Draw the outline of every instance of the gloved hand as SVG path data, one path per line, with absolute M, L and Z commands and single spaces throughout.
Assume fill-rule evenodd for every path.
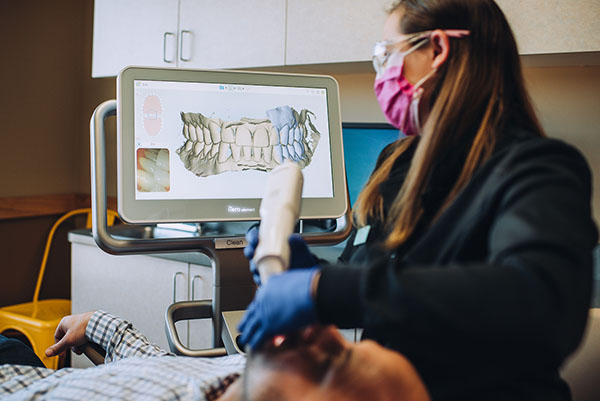
M 293 234 L 289 236 L 290 254 L 290 269 L 313 267 L 317 264 L 317 260 L 309 250 L 307 244 L 301 236 L 297 234 Z M 259 240 L 259 229 L 255 227 L 247 232 L 246 236 L 247 244 L 244 250 L 245 257 L 250 260 L 250 268 L 254 281 L 259 287 L 261 284 L 260 276 L 256 264 L 252 262 Z
M 240 341 L 244 345 L 248 344 L 252 349 L 256 349 L 266 340 L 276 335 L 294 332 L 315 322 L 317 318 L 315 304 L 311 292 L 311 286 L 314 277 L 321 269 L 318 265 L 309 269 L 290 270 L 270 277 L 269 281 L 263 286 L 259 288 L 254 299 L 250 305 L 237 329 L 242 333 Z

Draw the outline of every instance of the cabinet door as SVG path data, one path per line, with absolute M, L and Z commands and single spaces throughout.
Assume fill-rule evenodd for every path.
M 178 0 L 96 0 L 94 10 L 93 60 L 92 71 L 92 77 L 116 76 L 121 69 L 129 65 L 164 67 L 175 67 L 177 59 L 177 46 Z
M 82 245 L 73 243 L 72 248 L 72 312 L 77 313 L 101 309 L 129 321 L 150 340 L 164 349 L 168 349 L 164 326 L 165 309 L 174 301 L 183 301 L 188 299 L 188 264 L 149 256 L 116 256 L 110 255 L 93 246 Z M 187 343 L 187 325 L 182 321 L 183 327 L 178 330 L 183 342 Z
M 285 27 L 285 0 L 264 0 L 258 1 L 236 0 L 180 0 L 180 43 L 179 66 L 186 68 L 236 68 L 280 65 L 284 65 Z
M 518 0 L 496 0 L 505 14 L 515 34 L 520 54 L 538 54 L 600 51 L 600 0 L 530 0 L 526 1 Z
M 213 285 L 212 270 L 211 266 L 204 266 L 189 264 L 189 280 L 190 287 L 189 291 L 191 300 L 212 299 L 212 287 Z M 189 347 L 192 349 L 203 349 L 212 347 L 212 322 L 207 318 L 202 320 L 193 320 L 189 321 Z
M 371 61 L 373 46 L 376 41 L 381 40 L 383 25 L 387 15 L 385 8 L 390 0 L 372 0 L 366 1 L 344 0 L 288 0 L 287 19 L 286 64 L 306 64 L 340 62 Z

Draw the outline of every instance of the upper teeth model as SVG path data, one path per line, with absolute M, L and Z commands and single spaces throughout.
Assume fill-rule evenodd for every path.
M 251 169 L 269 171 L 287 159 L 294 161 L 302 168 L 309 165 L 321 135 L 312 123 L 311 118 L 312 112 L 304 109 L 299 113 L 290 106 L 280 106 L 266 112 L 268 118 L 264 119 L 243 118 L 239 121 L 225 122 L 218 118 L 210 118 L 198 113 L 181 113 L 185 143 L 176 151 L 187 169 L 201 177 L 213 175 L 228 171 L 237 171 Z

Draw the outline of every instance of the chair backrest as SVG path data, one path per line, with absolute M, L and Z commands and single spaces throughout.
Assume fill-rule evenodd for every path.
M 600 308 L 592 308 L 590 311 L 586 331 L 582 342 L 576 351 L 566 362 L 561 371 L 561 375 L 569 384 L 571 388 L 573 396 L 573 401 L 596 401 L 600 400 Z

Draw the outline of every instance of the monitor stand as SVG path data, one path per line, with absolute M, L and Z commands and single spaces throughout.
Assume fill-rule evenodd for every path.
M 253 298 L 256 289 L 246 259 L 243 254 L 243 237 L 214 238 L 200 237 L 154 238 L 115 238 L 108 232 L 107 217 L 106 174 L 106 136 L 104 123 L 107 118 L 116 114 L 117 101 L 113 99 L 104 102 L 95 109 L 90 125 L 90 132 L 92 191 L 91 195 L 93 228 L 92 232 L 97 245 L 108 253 L 117 255 L 136 254 L 147 254 L 169 252 L 201 252 L 210 258 L 213 269 L 213 296 L 212 305 L 206 307 L 212 309 L 213 325 L 213 343 L 220 346 L 223 323 L 221 312 L 244 310 Z M 349 236 L 352 228 L 349 204 L 346 214 L 336 220 L 335 226 L 326 225 L 325 232 L 311 232 L 302 228 L 306 242 L 311 245 L 333 245 L 341 242 Z M 219 240 L 229 241 L 234 248 L 220 247 Z M 174 329 L 174 323 L 171 318 L 172 325 L 167 324 L 169 330 Z M 239 241 L 238 245 L 231 241 Z
M 240 334 L 237 328 L 246 311 L 244 310 L 238 310 L 236 311 L 228 311 L 222 312 L 223 323 L 222 332 L 222 339 L 226 350 L 229 355 L 237 353 L 245 354 L 243 347 L 239 343 Z
M 233 311 L 237 311 L 242 314 L 252 300 L 256 290 L 249 267 L 249 263 L 243 254 L 243 248 L 236 248 L 232 249 L 215 249 L 216 258 L 213 263 L 213 346 L 218 347 L 222 346 L 221 337 L 225 330 L 234 326 L 223 324 L 223 315 L 228 312 Z

